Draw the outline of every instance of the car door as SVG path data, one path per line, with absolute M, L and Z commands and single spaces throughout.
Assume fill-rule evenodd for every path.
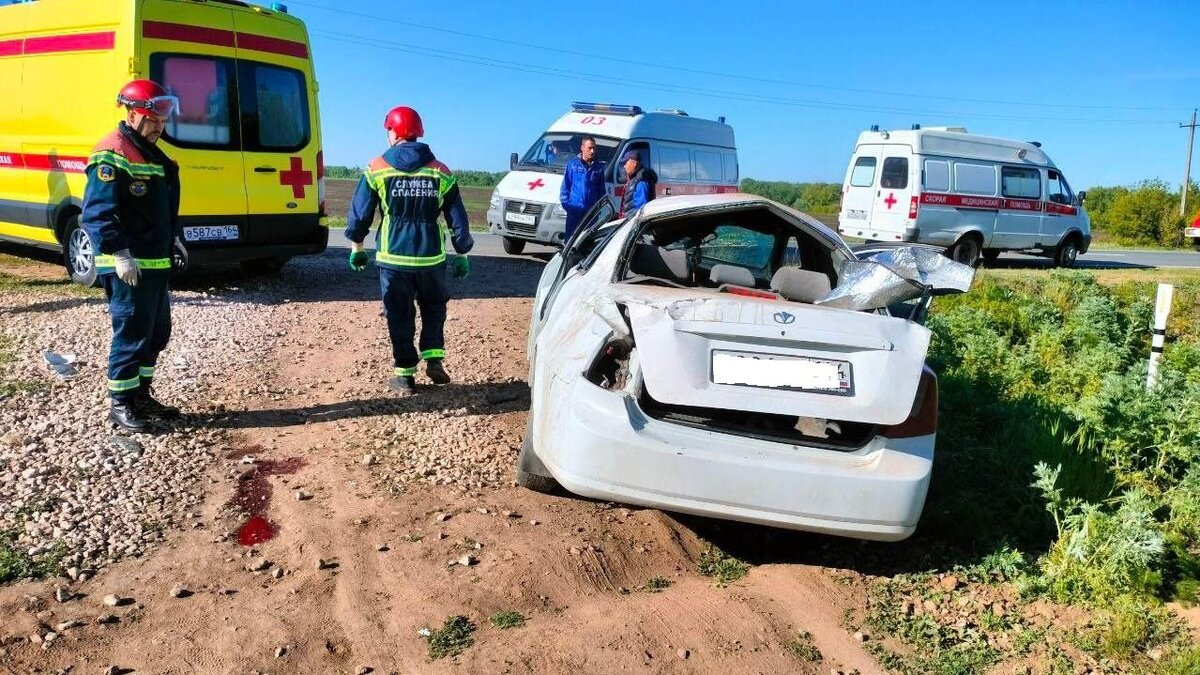
M 1050 168 L 1047 172 L 1047 188 L 1043 207 L 1045 211 L 1039 239 L 1042 246 L 1057 246 L 1066 232 L 1079 221 L 1079 212 L 1074 195 L 1060 172 Z
M 597 239 L 598 229 L 616 219 L 617 208 L 612 198 L 605 196 L 588 211 L 562 250 L 548 261 L 539 280 L 534 299 L 527 349 L 531 370 L 536 357 L 536 340 L 551 311 L 560 289 L 568 279 L 579 272 L 580 263 L 604 243 L 605 239 Z

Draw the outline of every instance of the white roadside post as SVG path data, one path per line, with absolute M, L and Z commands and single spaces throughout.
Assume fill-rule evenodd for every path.
M 1173 285 L 1160 283 L 1158 287 L 1152 336 L 1152 342 L 1146 386 L 1148 390 L 1154 387 L 1157 380 L 1158 364 L 1164 348 L 1167 322 L 1173 299 Z

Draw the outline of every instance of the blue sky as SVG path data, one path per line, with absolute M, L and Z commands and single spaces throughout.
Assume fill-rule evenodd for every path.
M 681 108 L 698 117 L 726 116 L 736 133 L 743 177 L 777 180 L 841 182 L 857 133 L 873 124 L 892 129 L 951 124 L 989 135 L 1039 141 L 1077 188 L 1161 178 L 1178 185 L 1183 173 L 1187 135 L 1179 126 L 1200 102 L 1200 14 L 1193 2 L 921 3 L 876 2 L 768 3 L 663 2 L 517 2 L 383 3 L 360 0 L 285 0 L 291 13 L 307 21 L 318 75 L 326 162 L 360 166 L 384 149 L 382 117 L 392 105 L 411 105 L 423 115 L 428 141 L 441 160 L 456 169 L 504 170 L 511 151 L 523 152 L 574 100 L 631 103 L 647 108 Z

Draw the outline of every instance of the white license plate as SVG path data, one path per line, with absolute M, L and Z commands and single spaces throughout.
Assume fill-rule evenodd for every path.
M 863 210 L 856 210 L 852 209 L 847 211 L 847 218 L 852 219 L 867 220 L 867 211 Z
M 512 222 L 529 225 L 533 225 L 536 224 L 536 216 L 532 215 L 510 213 L 505 215 L 508 222 Z
M 239 225 L 210 225 L 208 226 L 187 226 L 183 228 L 184 238 L 190 241 L 233 240 L 239 239 Z
M 853 385 L 850 362 L 811 358 L 722 351 L 712 351 L 712 381 L 717 384 L 723 384 L 809 391 L 842 395 L 853 395 Z
M 1200 237 L 1200 228 L 1194 228 L 1190 227 L 1184 229 L 1184 237 Z

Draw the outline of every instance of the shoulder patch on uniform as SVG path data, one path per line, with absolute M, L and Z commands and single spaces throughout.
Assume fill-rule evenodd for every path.
M 129 190 L 132 195 L 138 197 L 142 197 L 147 193 L 148 189 L 147 184 L 143 181 L 140 180 L 132 182 L 129 186 Z
M 108 164 L 98 164 L 96 175 L 103 182 L 112 182 L 116 177 L 116 171 L 114 167 Z

